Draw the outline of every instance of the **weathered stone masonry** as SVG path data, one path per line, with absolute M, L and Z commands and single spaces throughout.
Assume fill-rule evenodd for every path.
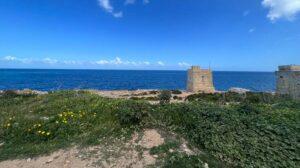
M 288 65 L 284 66 L 279 66 L 279 71 L 276 71 L 277 84 L 276 93 L 280 95 L 288 95 L 295 99 L 300 99 L 300 66 L 292 65 Z
M 211 70 L 205 69 L 200 69 L 200 67 L 198 66 L 192 66 L 188 71 L 187 87 L 187 91 L 192 92 L 198 92 L 211 93 L 215 91 L 213 84 L 213 79 Z

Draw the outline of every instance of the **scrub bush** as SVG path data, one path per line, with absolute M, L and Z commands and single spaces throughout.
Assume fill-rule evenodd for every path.
M 171 91 L 165 90 L 161 92 L 159 96 L 158 94 L 158 99 L 160 100 L 160 104 L 166 104 L 170 102 L 172 96 Z
M 121 125 L 131 126 L 132 125 L 139 125 L 145 117 L 147 117 L 151 108 L 149 104 L 145 102 L 141 101 L 136 101 L 130 100 L 132 101 L 127 101 L 121 102 L 118 106 L 118 110 L 116 111 L 116 115 Z
M 182 91 L 178 90 L 172 90 L 171 93 L 174 94 L 182 94 Z

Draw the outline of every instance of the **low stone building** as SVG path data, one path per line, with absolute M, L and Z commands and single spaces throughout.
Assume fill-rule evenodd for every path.
M 295 99 L 300 99 L 300 65 L 286 65 L 284 66 L 279 66 L 279 70 L 277 71 L 276 72 L 277 83 L 276 86 L 276 93 L 280 95 L 287 95 Z
M 198 66 L 192 66 L 188 71 L 187 87 L 187 91 L 192 92 L 199 92 L 210 93 L 215 92 L 213 81 L 212 71 L 209 69 L 202 69 Z

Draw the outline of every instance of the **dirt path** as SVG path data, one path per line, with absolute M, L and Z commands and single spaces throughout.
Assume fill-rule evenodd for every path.
M 9 160 L 0 162 L 0 168 L 86 168 L 90 167 L 117 168 L 125 167 L 136 168 L 141 168 L 153 165 L 157 162 L 158 156 L 149 154 L 151 148 L 159 146 L 165 144 L 165 138 L 157 130 L 153 129 L 147 129 L 141 132 L 137 132 L 133 134 L 131 140 L 125 142 L 122 140 L 116 140 L 110 141 L 101 145 L 85 148 L 81 148 L 74 147 L 69 149 L 61 150 L 55 152 L 47 156 L 41 156 L 36 158 L 32 158 L 16 160 Z M 193 151 L 187 147 L 186 140 L 181 145 L 179 150 L 187 154 L 193 154 Z
M 164 142 L 164 138 L 159 134 L 157 130 L 152 129 L 148 129 L 140 133 L 135 133 L 130 141 L 126 142 L 114 142 L 113 145 L 109 145 L 105 144 L 82 149 L 76 148 L 76 147 L 64 150 L 60 150 L 53 153 L 47 156 L 43 156 L 35 158 L 22 159 L 18 160 L 9 160 L 0 162 L 0 168 L 74 168 L 95 167 L 114 168 L 125 167 L 140 168 L 155 164 L 156 160 L 155 156 L 149 155 L 149 149 L 156 146 L 162 145 Z M 144 150 L 138 150 L 140 149 L 146 149 Z

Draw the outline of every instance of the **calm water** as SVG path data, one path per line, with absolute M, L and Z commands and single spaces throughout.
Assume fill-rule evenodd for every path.
M 186 85 L 186 77 L 187 79 L 186 71 L 141 71 L 119 70 L 51 70 L 7 69 L 0 69 L 0 90 L 13 89 L 25 89 L 25 88 L 45 91 L 63 89 L 91 89 L 112 90 L 129 89 L 127 90 L 142 89 L 185 89 Z M 218 71 L 213 73 L 214 77 L 214 84 L 217 90 L 227 90 L 231 87 L 237 87 L 246 88 L 255 91 L 274 91 L 275 87 L 275 74 L 271 72 L 224 72 Z

